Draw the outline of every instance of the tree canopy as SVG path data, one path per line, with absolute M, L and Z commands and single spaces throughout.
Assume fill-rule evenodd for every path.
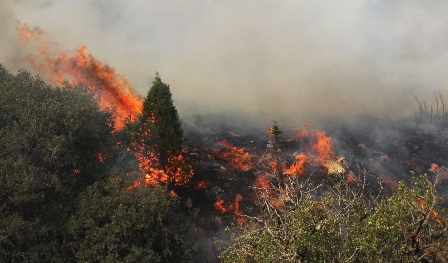
M 93 95 L 82 85 L 70 85 L 66 83 L 60 87 L 53 87 L 22 69 L 17 75 L 11 74 L 0 64 L 0 262 L 173 262 L 186 260 L 187 243 L 184 239 L 190 222 L 177 211 L 177 200 L 168 194 L 166 187 L 128 189 L 139 176 L 138 164 L 134 155 L 126 150 L 129 146 L 120 133 L 113 133 L 113 113 L 100 109 Z
M 167 165 L 169 157 L 178 153 L 182 149 L 183 135 L 182 123 L 179 117 L 177 110 L 173 104 L 172 95 L 170 91 L 169 85 L 162 82 L 160 75 L 156 72 L 156 76 L 143 104 L 143 109 L 141 121 L 143 126 L 149 130 L 151 135 L 156 141 L 148 141 L 148 144 L 155 144 L 156 150 L 160 157 L 160 161 L 163 166 Z

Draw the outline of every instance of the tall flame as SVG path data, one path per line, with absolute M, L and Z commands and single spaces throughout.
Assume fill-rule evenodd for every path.
M 38 56 L 29 55 L 27 58 L 31 66 L 42 74 L 50 78 L 56 84 L 60 84 L 65 79 L 70 77 L 72 81 L 82 82 L 93 91 L 103 109 L 112 109 L 116 112 L 115 121 L 115 129 L 118 130 L 124 126 L 124 121 L 126 117 L 130 116 L 131 120 L 135 120 L 137 115 L 141 112 L 143 99 L 132 88 L 128 80 L 123 76 L 116 73 L 114 68 L 98 60 L 90 54 L 85 46 L 79 45 L 75 52 L 62 51 L 53 47 L 50 43 L 44 36 L 44 32 L 38 27 L 31 29 L 24 23 L 17 22 L 17 30 L 20 40 L 25 42 L 34 41 L 39 45 Z
M 125 118 L 130 117 L 130 121 L 135 121 L 142 110 L 143 102 L 143 98 L 134 91 L 129 81 L 122 75 L 117 74 L 114 68 L 100 61 L 90 54 L 86 46 L 79 45 L 74 52 L 64 51 L 58 49 L 52 46 L 49 41 L 45 38 L 43 30 L 37 27 L 30 29 L 25 23 L 17 22 L 17 30 L 20 40 L 24 42 L 28 42 L 32 41 L 38 43 L 38 55 L 31 55 L 27 56 L 30 65 L 40 73 L 48 77 L 56 84 L 61 84 L 66 78 L 70 78 L 70 82 L 80 82 L 86 85 L 93 93 L 99 103 L 101 108 L 114 110 L 115 114 L 115 130 L 120 130 L 124 125 Z M 186 173 L 180 168 L 186 166 L 186 161 L 183 157 L 185 150 L 169 158 L 167 167 L 161 167 L 158 157 L 155 152 L 145 147 L 144 142 L 134 142 L 131 146 L 132 150 L 139 162 L 139 166 L 141 173 L 140 179 L 135 182 L 129 189 L 143 185 L 153 185 L 160 182 L 165 183 L 172 183 L 175 185 L 185 184 L 193 175 L 193 170 L 191 169 Z M 97 158 L 101 161 L 105 160 L 102 154 L 98 153 Z
M 296 175 L 300 175 L 304 172 L 306 167 L 307 157 L 305 153 L 301 152 L 300 154 L 297 154 L 295 158 L 296 158 L 295 162 L 289 167 L 285 167 L 284 169 L 284 173 L 287 174 Z

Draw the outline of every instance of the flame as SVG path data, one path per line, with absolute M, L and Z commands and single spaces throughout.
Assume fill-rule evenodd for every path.
M 430 167 L 429 171 L 434 172 L 439 169 L 439 167 L 436 163 L 432 163 Z
M 418 164 L 416 160 L 412 159 L 408 159 L 404 161 L 407 166 L 414 167 L 418 165 L 416 164 Z
M 131 121 L 135 121 L 142 110 L 143 101 L 142 97 L 135 92 L 127 79 L 123 76 L 116 73 L 115 69 L 97 59 L 88 53 L 87 47 L 82 45 L 78 46 L 76 51 L 72 52 L 67 52 L 54 48 L 44 36 L 44 32 L 38 27 L 31 29 L 24 23 L 17 22 L 17 30 L 20 40 L 26 42 L 33 41 L 39 45 L 37 56 L 30 55 L 27 57 L 30 65 L 44 75 L 48 77 L 57 84 L 62 83 L 69 76 L 72 83 L 81 82 L 85 84 L 90 91 L 92 91 L 99 104 L 102 109 L 107 109 L 114 110 L 115 114 L 115 130 L 119 130 L 123 128 L 125 119 L 129 117 Z M 153 185 L 159 182 L 166 183 L 169 181 L 177 185 L 183 184 L 191 178 L 193 173 L 192 169 L 189 170 L 189 174 L 185 174 L 182 170 L 186 163 L 183 157 L 185 150 L 174 156 L 169 159 L 167 167 L 162 167 L 155 152 L 147 149 L 142 142 L 134 143 L 126 151 L 133 151 L 139 162 L 139 166 L 141 173 L 140 179 L 133 184 L 130 188 L 137 187 L 143 185 Z M 101 162 L 105 160 L 102 153 L 98 153 L 97 157 Z M 154 116 L 150 117 L 153 121 Z
M 257 175 L 257 178 L 254 184 L 255 184 L 255 187 L 261 189 L 270 189 L 271 187 L 270 175 L 267 173 L 259 172 L 255 175 Z
M 290 167 L 286 168 L 284 168 L 284 173 L 287 174 L 296 175 L 300 175 L 304 172 L 306 167 L 305 166 L 307 161 L 307 157 L 305 153 L 301 152 L 295 156 L 296 160 L 295 161 Z
M 102 152 L 98 152 L 96 155 L 97 159 L 101 162 L 104 162 L 105 158 L 103 156 Z
M 295 140 L 299 140 L 310 136 L 310 132 L 311 126 L 310 124 L 307 124 L 301 127 L 293 127 L 292 130 L 294 133 L 291 138 Z
M 314 150 L 316 150 L 318 154 L 318 161 L 323 165 L 329 161 L 330 160 L 332 160 L 336 159 L 336 155 L 333 151 L 332 138 L 328 136 L 326 136 L 325 132 L 321 131 L 317 131 L 316 134 L 317 138 L 317 142 L 312 146 Z
M 234 204 L 230 204 L 226 207 L 224 204 L 225 201 L 222 199 L 217 200 L 214 204 L 215 209 L 222 212 L 222 213 L 227 212 L 233 211 L 234 215 L 236 219 L 239 223 L 243 223 L 247 222 L 247 218 L 243 217 L 243 213 L 240 209 L 240 203 L 243 199 L 242 195 L 241 194 L 237 194 L 235 198 Z
M 252 156 L 242 148 L 236 147 L 232 145 L 226 140 L 222 140 L 220 143 L 225 150 L 225 151 L 220 153 L 220 157 L 230 163 L 233 167 L 238 168 L 236 169 L 246 170 L 250 169 L 253 165 L 253 156 Z
M 200 183 L 199 181 L 195 187 L 195 189 L 204 189 L 208 187 L 209 186 L 209 182 L 204 181 L 200 181 Z
M 444 227 L 444 224 L 440 218 L 438 218 L 439 213 L 438 211 L 434 209 L 432 212 L 433 217 L 432 217 L 437 224 L 442 227 Z M 425 206 L 427 202 L 422 197 L 418 196 L 416 199 L 416 202 L 420 208 L 424 209 L 424 205 Z
M 284 169 L 284 174 L 294 174 L 299 175 L 304 173 L 307 162 L 312 164 L 315 162 L 319 163 L 325 169 L 328 174 L 337 174 L 346 172 L 346 170 L 342 163 L 344 158 L 338 156 L 334 153 L 333 148 L 332 138 L 326 135 L 325 132 L 317 130 L 311 130 L 311 126 L 308 124 L 301 128 L 295 127 L 292 130 L 296 133 L 291 136 L 291 139 L 300 141 L 306 147 L 314 151 L 314 153 L 310 151 L 308 154 L 302 153 L 298 154 L 294 163 L 289 167 Z
M 215 209 L 221 211 L 221 212 L 225 212 L 227 211 L 227 207 L 226 209 L 223 204 L 224 204 L 224 200 L 222 199 L 218 199 L 220 200 L 217 200 L 214 204 Z
M 398 184 L 397 180 L 394 180 L 390 178 L 384 174 L 380 174 L 382 175 L 380 176 L 386 186 L 394 192 L 397 192 L 398 190 Z
M 132 88 L 128 80 L 123 76 L 116 73 L 114 68 L 98 60 L 90 54 L 85 46 L 79 45 L 75 52 L 66 52 L 53 48 L 48 40 L 43 36 L 44 32 L 38 27 L 31 29 L 24 23 L 17 22 L 17 30 L 20 40 L 25 42 L 34 41 L 39 45 L 38 56 L 29 55 L 27 58 L 31 66 L 42 74 L 48 77 L 57 84 L 61 84 L 66 77 L 71 77 L 73 82 L 75 81 L 84 83 L 96 96 L 102 109 L 111 109 L 115 110 L 115 129 L 120 130 L 124 125 L 124 121 L 126 117 L 130 116 L 131 120 L 135 120 L 137 115 L 141 113 L 143 100 Z
M 135 182 L 131 188 L 139 187 L 143 185 L 147 186 L 154 185 L 158 183 L 172 183 L 177 186 L 186 184 L 193 176 L 194 172 L 190 165 L 188 165 L 188 172 L 181 169 L 187 165 L 184 156 L 187 150 L 183 149 L 176 155 L 172 155 L 168 160 L 168 165 L 162 167 L 157 155 L 153 149 L 147 147 L 143 139 L 141 141 L 131 143 L 132 150 L 134 153 L 139 163 L 139 168 L 141 172 L 140 179 Z
M 351 171 L 347 174 L 346 178 L 346 182 L 347 184 L 359 181 L 358 177 Z

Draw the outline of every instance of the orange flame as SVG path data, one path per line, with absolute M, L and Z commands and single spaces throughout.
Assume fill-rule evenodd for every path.
M 235 198 L 235 200 L 233 204 L 229 204 L 227 207 L 223 205 L 225 201 L 222 199 L 217 200 L 214 204 L 215 209 L 221 211 L 222 213 L 232 211 L 234 212 L 234 215 L 238 222 L 241 223 L 247 222 L 247 220 L 243 215 L 243 214 L 240 209 L 240 203 L 243 199 L 242 195 L 238 194 L 237 194 Z
M 227 210 L 228 209 L 224 207 L 224 200 L 222 199 L 220 199 L 214 203 L 214 205 L 215 209 L 220 211 L 222 212 L 226 212 Z
M 326 136 L 325 132 L 321 131 L 317 131 L 316 135 L 317 137 L 317 142 L 311 147 L 317 151 L 318 155 L 318 160 L 321 164 L 325 164 L 326 163 L 330 160 L 332 160 L 336 159 L 336 155 L 333 151 L 332 138 L 328 136 Z
M 200 183 L 199 181 L 195 187 L 195 189 L 204 189 L 208 187 L 209 185 L 209 183 L 205 181 L 200 181 Z
M 439 169 L 439 167 L 436 163 L 432 163 L 430 167 L 429 171 L 434 172 Z
M 301 153 L 296 155 L 296 159 L 294 163 L 289 167 L 288 168 L 284 168 L 284 173 L 287 174 L 296 175 L 300 175 L 304 172 L 306 167 L 305 166 L 307 161 L 307 157 L 305 153 L 301 152 Z
M 225 151 L 220 153 L 220 157 L 228 162 L 234 167 L 238 169 L 245 170 L 246 170 L 250 169 L 253 165 L 253 157 L 243 148 L 236 147 L 232 145 L 226 140 L 223 140 L 219 143 L 224 147 Z
M 432 212 L 433 216 L 434 217 L 432 217 L 437 224 L 442 227 L 444 226 L 444 224 L 440 218 L 438 218 L 439 213 L 438 211 L 434 209 Z M 427 202 L 422 198 L 419 195 L 416 199 L 416 203 L 417 203 L 419 207 L 423 209 Z
M 103 156 L 102 152 L 98 152 L 96 156 L 97 158 L 100 162 L 104 162 L 105 158 Z
M 133 142 L 131 145 L 133 151 L 139 163 L 139 166 L 141 173 L 140 179 L 130 188 L 138 187 L 143 185 L 147 186 L 159 183 L 172 183 L 177 186 L 186 184 L 192 177 L 194 173 L 193 169 L 189 166 L 188 172 L 182 170 L 183 167 L 188 166 L 184 157 L 187 150 L 183 149 L 176 155 L 171 156 L 168 160 L 168 166 L 162 167 L 155 151 L 145 146 L 144 140 L 140 142 Z
M 39 57 L 31 55 L 27 57 L 31 66 L 48 77 L 58 85 L 69 76 L 75 81 L 84 83 L 96 95 L 102 109 L 112 109 L 116 111 L 115 122 L 115 129 L 118 130 L 124 126 L 124 121 L 126 117 L 130 116 L 131 120 L 135 120 L 137 115 L 141 112 L 143 99 L 132 88 L 128 80 L 123 76 L 116 73 L 114 68 L 97 60 L 94 56 L 87 54 L 87 47 L 80 45 L 75 53 L 71 52 L 66 52 L 55 49 L 51 46 L 48 40 L 44 38 L 42 29 L 36 27 L 31 29 L 24 23 L 18 22 L 17 27 L 20 41 L 33 41 L 39 43 Z

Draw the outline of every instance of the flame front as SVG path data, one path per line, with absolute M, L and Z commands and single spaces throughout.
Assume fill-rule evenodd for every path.
M 245 170 L 246 170 L 250 169 L 253 165 L 253 157 L 243 148 L 236 147 L 232 145 L 226 140 L 222 140 L 220 143 L 223 148 L 224 148 L 224 152 L 221 152 L 220 157 L 228 162 L 234 167 L 238 169 Z
M 295 158 L 296 158 L 295 162 L 289 167 L 285 167 L 284 169 L 284 173 L 287 174 L 295 175 L 299 175 L 303 174 L 306 168 L 307 158 L 306 154 L 302 152 L 299 154 L 297 154 Z
M 106 64 L 101 62 L 88 53 L 88 48 L 80 44 L 75 52 L 66 52 L 53 48 L 48 40 L 43 35 L 43 31 L 37 27 L 31 29 L 24 23 L 18 22 L 17 27 L 17 31 L 19 35 L 19 39 L 24 42 L 33 41 L 39 45 L 38 56 L 29 55 L 27 58 L 31 66 L 42 74 L 50 78 L 56 84 L 61 84 L 66 78 L 70 77 L 72 82 L 80 82 L 85 84 L 94 93 L 98 100 L 102 109 L 110 109 L 115 111 L 115 129 L 120 130 L 124 125 L 124 121 L 126 117 L 130 116 L 131 120 L 135 120 L 138 114 L 141 113 L 143 100 L 132 88 L 128 80 L 123 76 L 116 73 L 115 69 Z

